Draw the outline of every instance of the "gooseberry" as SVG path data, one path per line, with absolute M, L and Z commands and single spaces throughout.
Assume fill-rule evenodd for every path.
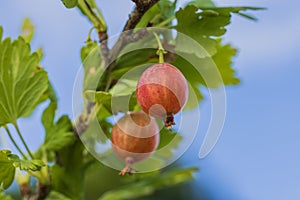
M 111 140 L 112 144 L 112 148 L 115 154 L 121 159 L 125 162 L 125 168 L 118 174 L 123 175 L 127 173 L 131 175 L 135 170 L 130 166 L 134 163 L 139 162 L 149 157 L 156 149 L 158 145 L 159 141 L 159 129 L 156 123 L 150 116 L 145 113 L 141 111 L 135 111 L 122 117 L 114 126 L 112 130 Z
M 187 82 L 185 78 L 181 72 L 174 66 L 168 63 L 161 63 L 159 64 L 155 64 L 144 71 L 138 81 L 136 91 L 136 95 L 138 103 L 141 107 L 143 111 L 154 117 L 164 119 L 166 127 L 171 128 L 175 124 L 173 115 L 179 112 L 185 104 L 187 100 L 188 94 L 188 87 Z

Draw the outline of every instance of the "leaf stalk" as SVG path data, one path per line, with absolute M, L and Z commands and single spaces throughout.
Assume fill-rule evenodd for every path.
M 24 159 L 28 160 L 27 156 L 24 154 L 14 139 L 8 127 L 6 126 L 4 126 L 5 129 L 11 141 L 16 148 L 23 157 Z
M 26 149 L 26 150 L 28 153 L 31 159 L 34 159 L 33 155 L 30 150 L 22 135 L 18 125 L 16 121 L 14 124 L 13 122 L 13 125 L 15 128 L 22 142 Z

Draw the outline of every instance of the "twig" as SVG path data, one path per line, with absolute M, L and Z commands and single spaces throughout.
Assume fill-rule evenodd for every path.
M 108 37 L 106 29 L 102 31 L 98 29 L 98 35 L 100 43 L 101 51 L 103 58 L 102 66 L 106 68 L 105 72 L 102 77 L 105 78 L 101 82 L 105 83 L 99 87 L 100 90 L 104 91 L 110 89 L 112 86 L 110 76 L 112 70 L 115 65 L 115 60 L 123 48 L 129 43 L 137 40 L 141 38 L 147 34 L 146 30 L 141 30 L 134 33 L 133 30 L 138 23 L 142 17 L 153 5 L 160 0 L 132 0 L 136 5 L 134 9 L 129 16 L 129 18 L 123 28 L 123 32 L 111 50 L 108 47 L 107 40 L 108 42 Z M 88 127 L 86 118 L 87 119 L 89 114 L 87 113 L 86 115 L 82 114 L 78 119 L 74 131 L 76 135 L 81 135 Z M 94 16 L 95 14 L 92 9 L 88 7 L 89 12 L 92 12 Z
M 129 16 L 129 18 L 126 23 L 123 29 L 123 32 L 114 46 L 111 51 L 110 56 L 112 60 L 114 60 L 125 46 L 130 42 L 132 42 L 140 38 L 145 35 L 145 30 L 141 30 L 136 33 L 133 32 L 133 30 L 139 22 L 145 13 L 155 4 L 160 0 L 132 0 L 136 5 L 134 9 Z M 115 63 L 111 63 L 107 68 L 108 76 L 110 73 Z
M 111 60 L 110 51 L 108 47 L 108 35 L 106 30 L 104 31 L 98 31 L 98 36 L 100 44 L 101 51 L 103 60 L 102 66 L 105 66 L 109 64 Z
M 20 185 L 20 192 L 23 200 L 29 200 L 31 195 L 31 189 L 30 185 L 25 183 L 25 184 Z
M 132 0 L 136 5 L 135 9 L 132 12 L 129 16 L 129 18 L 126 24 L 123 29 L 123 32 L 129 30 L 134 29 L 135 27 L 138 23 L 144 14 L 155 4 L 160 0 Z
M 124 46 L 130 42 L 134 41 L 129 39 L 131 38 L 128 36 L 131 36 L 133 32 L 133 30 L 139 22 L 144 14 L 155 4 L 160 0 L 133 0 L 131 1 L 135 2 L 136 6 L 129 16 L 129 18 L 126 23 L 123 29 L 123 33 L 122 34 L 115 45 L 113 46 L 111 54 L 113 55 L 110 57 L 115 57 L 120 53 Z M 141 37 L 137 37 L 135 38 L 139 38 Z M 137 33 L 136 37 L 138 35 Z

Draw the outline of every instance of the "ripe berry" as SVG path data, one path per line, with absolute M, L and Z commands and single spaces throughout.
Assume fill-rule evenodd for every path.
M 112 148 L 115 154 L 126 163 L 126 167 L 118 174 L 123 175 L 127 173 L 132 174 L 132 172 L 137 170 L 132 169 L 131 166 L 133 163 L 141 161 L 149 157 L 156 149 L 158 145 L 159 141 L 159 130 L 156 122 L 152 119 L 148 115 L 141 111 L 137 111 L 126 115 L 119 120 L 114 126 L 112 130 L 111 140 L 112 144 Z
M 161 118 L 165 120 L 165 126 L 169 128 L 175 124 L 173 115 L 179 112 L 185 104 L 187 100 L 188 94 L 188 87 L 186 79 L 183 75 L 177 68 L 172 65 L 168 63 L 163 63 L 159 64 L 155 64 L 144 71 L 139 80 L 137 85 L 136 92 L 137 101 L 143 110 L 145 112 L 156 118 Z

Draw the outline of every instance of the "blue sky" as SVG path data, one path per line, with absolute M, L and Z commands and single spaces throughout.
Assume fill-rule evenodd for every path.
M 212 199 L 250 200 L 281 199 L 300 199 L 300 155 L 300 143 L 299 126 L 300 100 L 299 87 L 300 83 L 299 54 L 300 43 L 298 38 L 300 33 L 299 8 L 299 2 L 295 0 L 284 1 L 238 1 L 216 1 L 219 6 L 242 5 L 265 7 L 269 10 L 252 13 L 259 18 L 259 22 L 252 22 L 239 17 L 234 17 L 226 35 L 226 41 L 231 43 L 239 49 L 239 55 L 234 59 L 237 72 L 242 81 L 239 86 L 226 88 L 227 100 L 227 113 L 226 120 L 222 135 L 218 143 L 209 156 L 202 160 L 198 160 L 198 153 L 205 127 L 200 127 L 198 136 L 188 151 L 180 160 L 188 166 L 198 166 L 202 169 L 196 174 L 196 187 L 204 188 Z M 76 74 L 80 66 L 79 51 L 85 40 L 90 24 L 75 10 L 68 10 L 63 7 L 59 0 L 50 0 L 46 1 L 32 0 L 23 1 L 11 0 L 0 3 L 0 23 L 4 28 L 6 36 L 17 37 L 24 17 L 29 17 L 36 26 L 36 33 L 33 42 L 33 49 L 43 46 L 45 55 L 42 65 L 47 71 L 59 95 L 60 103 L 60 114 L 66 113 L 71 115 L 72 89 Z M 109 33 L 114 34 L 119 32 L 133 5 L 130 1 L 118 0 L 113 0 L 108 3 L 104 1 L 99 1 L 105 17 L 110 26 Z M 34 113 L 33 120 L 21 120 L 21 126 L 30 146 L 37 148 L 38 144 L 43 138 L 41 125 L 37 123 L 44 105 Z M 205 100 L 201 103 L 200 108 L 202 113 L 209 113 L 208 95 Z M 123 8 L 114 13 L 110 5 L 119 5 Z

